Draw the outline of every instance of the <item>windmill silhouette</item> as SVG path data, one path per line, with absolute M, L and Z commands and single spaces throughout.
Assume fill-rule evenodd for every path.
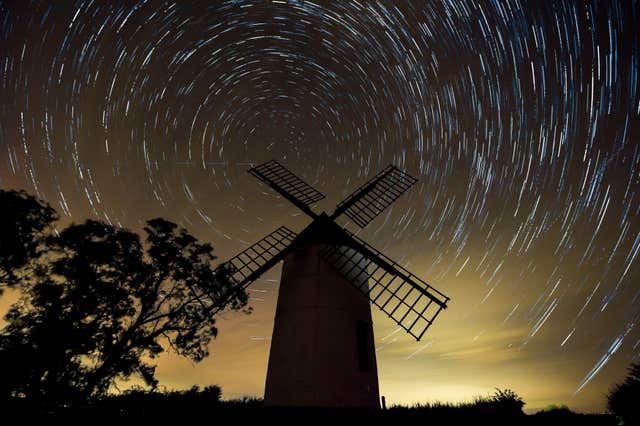
M 375 305 L 418 341 L 450 299 L 337 224 L 334 220 L 344 214 L 361 228 L 365 227 L 415 183 L 415 178 L 390 165 L 339 204 L 331 215 L 314 213 L 310 206 L 325 197 L 276 161 L 272 160 L 249 170 L 251 174 L 269 186 L 314 220 L 298 234 L 283 226 L 219 267 L 225 269 L 235 283 L 232 291 L 241 291 L 279 262 L 284 260 L 277 304 L 265 389 L 264 404 L 274 406 L 316 406 L 379 407 L 378 381 L 370 303 Z

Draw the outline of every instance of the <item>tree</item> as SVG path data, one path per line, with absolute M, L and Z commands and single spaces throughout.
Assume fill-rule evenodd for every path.
M 637 404 L 640 400 L 640 363 L 634 363 L 629 367 L 627 376 L 623 382 L 614 386 L 608 396 L 608 409 L 621 420 L 626 425 L 633 425 L 640 424 L 640 411 Z
M 0 365 L 4 370 L 0 390 L 5 397 L 18 396 L 37 401 L 47 401 L 56 404 L 104 396 L 116 380 L 139 376 L 152 389 L 157 383 L 153 360 L 167 347 L 179 354 L 197 362 L 209 355 L 208 346 L 217 333 L 211 310 L 221 306 L 248 312 L 246 292 L 235 290 L 229 271 L 224 268 L 214 268 L 213 248 L 208 244 L 199 242 L 183 228 L 163 219 L 154 219 L 147 222 L 145 244 L 135 233 L 92 220 L 70 226 L 48 239 L 29 280 L 21 285 L 22 297 L 11 308 L 5 318 L 8 324 L 0 333 Z
M 0 190 L 0 295 L 4 287 L 14 285 L 18 279 L 18 272 L 29 263 L 30 259 L 34 258 L 42 247 L 42 243 L 47 234 L 47 230 L 58 217 L 54 209 L 48 205 L 23 191 L 8 190 Z

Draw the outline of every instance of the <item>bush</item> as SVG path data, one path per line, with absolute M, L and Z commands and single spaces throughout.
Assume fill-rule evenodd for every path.
M 489 399 L 490 403 L 501 411 L 513 414 L 521 414 L 524 412 L 522 410 L 525 403 L 522 398 L 510 389 L 500 390 L 502 389 L 497 389 L 493 396 Z
M 450 404 L 438 402 L 423 404 L 415 404 L 409 407 L 401 406 L 392 406 L 389 412 L 396 416 L 402 416 L 416 417 L 428 416 L 431 420 L 438 419 L 451 421 L 452 417 L 458 420 L 467 419 L 471 419 L 475 420 L 483 418 L 491 418 L 494 422 L 499 419 L 512 421 L 516 417 L 524 416 L 523 407 L 525 403 L 522 398 L 513 391 L 509 389 L 502 390 L 497 388 L 494 394 L 486 396 L 478 396 L 471 402 L 465 402 L 454 404 Z
M 551 404 L 543 409 L 541 412 L 544 413 L 571 413 L 571 411 L 568 407 L 567 405 L 561 405 Z
M 625 425 L 636 425 L 640 424 L 640 410 L 637 408 L 640 401 L 640 363 L 635 363 L 630 366 L 626 379 L 620 384 L 615 385 L 608 395 L 608 410 L 612 413 Z
M 220 403 L 222 391 L 220 387 L 215 385 L 211 385 L 200 389 L 197 385 L 187 390 L 158 391 L 154 390 L 150 391 L 142 388 L 134 388 L 117 395 L 110 395 L 93 402 L 92 409 L 98 412 L 111 413 L 121 413 L 129 415 L 137 415 L 155 413 L 162 415 L 172 412 L 187 412 L 207 409 Z

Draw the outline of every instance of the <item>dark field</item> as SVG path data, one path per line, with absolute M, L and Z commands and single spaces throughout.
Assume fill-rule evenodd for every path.
M 9 412 L 25 417 L 40 418 L 44 421 L 60 421 L 68 423 L 95 421 L 114 421 L 129 424 L 135 422 L 160 424 L 171 423 L 180 424 L 202 420 L 215 422 L 228 421 L 244 424 L 254 421 L 260 421 L 266 424 L 350 424 L 359 425 L 363 423 L 397 425 L 453 425 L 462 424 L 485 425 L 579 425 L 612 426 L 619 424 L 614 416 L 609 414 L 578 414 L 567 409 L 554 407 L 535 414 L 525 414 L 522 410 L 521 400 L 513 399 L 496 400 L 495 396 L 479 398 L 472 402 L 454 405 L 446 404 L 437 404 L 413 406 L 394 406 L 384 410 L 329 408 L 284 408 L 263 407 L 261 400 L 251 399 L 224 401 L 218 399 L 220 395 L 215 388 L 208 391 L 195 391 L 160 393 L 137 392 L 105 398 L 90 405 L 79 405 L 74 407 L 38 408 L 15 399 L 11 404 Z

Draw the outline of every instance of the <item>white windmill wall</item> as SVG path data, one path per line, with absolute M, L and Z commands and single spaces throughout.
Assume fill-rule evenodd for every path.
M 379 394 L 374 341 L 369 300 L 317 256 L 319 246 L 315 245 L 294 252 L 285 259 L 279 293 L 266 382 L 264 404 L 268 406 L 379 407 Z M 363 258 L 359 263 L 359 267 L 366 267 L 366 262 Z M 361 284 L 368 279 L 362 277 Z

